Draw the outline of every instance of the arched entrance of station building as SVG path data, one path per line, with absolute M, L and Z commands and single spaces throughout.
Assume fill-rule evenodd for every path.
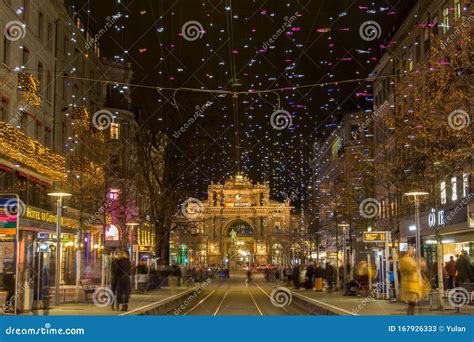
M 256 245 L 255 234 L 255 230 L 250 223 L 242 219 L 236 219 L 228 224 L 225 229 L 224 252 L 225 260 L 230 268 L 233 269 L 239 268 L 251 265 L 254 265 L 255 261 Z M 236 239 L 232 239 L 234 235 Z

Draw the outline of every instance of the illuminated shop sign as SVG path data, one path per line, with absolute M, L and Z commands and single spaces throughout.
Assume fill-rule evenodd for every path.
M 445 225 L 445 214 L 444 210 L 439 210 L 436 214 L 436 210 L 433 208 L 432 207 L 428 216 L 428 224 L 430 228 L 433 228 L 437 226 L 441 226 Z

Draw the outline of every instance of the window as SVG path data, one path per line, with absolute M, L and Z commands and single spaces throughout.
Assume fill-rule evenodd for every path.
M 49 148 L 53 147 L 52 146 L 52 142 L 51 137 L 52 137 L 51 133 L 52 129 L 46 126 L 45 129 L 45 136 L 44 145 Z
M 20 126 L 21 130 L 22 130 L 27 133 L 28 119 L 28 115 L 27 113 L 23 113 L 20 120 Z
M 44 17 L 41 11 L 40 13 L 39 11 L 38 16 L 38 36 L 40 40 L 43 40 L 44 37 L 43 32 L 44 21 Z
M 447 203 L 446 186 L 446 182 L 444 181 L 440 183 L 441 204 L 443 204 L 442 205 Z
M 47 31 L 47 46 L 50 51 L 54 50 L 53 49 L 53 24 L 50 22 L 48 22 Z
M 51 72 L 48 71 L 47 73 L 46 82 L 46 100 L 50 101 L 52 100 L 51 97 L 52 91 L 51 93 L 52 83 L 52 79 Z
M 41 122 L 36 121 L 36 129 L 35 136 L 37 141 L 41 143 L 43 143 L 43 127 Z
M 454 0 L 454 15 L 455 19 L 459 19 L 461 16 L 461 0 Z
M 68 39 L 65 35 L 64 40 L 64 52 L 63 50 L 64 56 L 66 56 L 68 55 Z
M 281 226 L 280 222 L 275 222 L 274 225 L 274 232 L 276 233 L 281 232 Z
M 120 128 L 118 123 L 111 123 L 110 134 L 110 138 L 116 140 L 118 140 L 120 135 L 119 128 Z
M 29 4 L 29 0 L 23 0 L 22 3 L 22 18 L 25 24 L 26 24 L 28 20 Z
M 6 98 L 2 97 L 1 101 L 0 116 L 0 121 L 2 121 L 6 122 L 8 117 L 8 101 Z
M 23 47 L 22 60 L 22 67 L 23 65 L 26 69 L 27 64 L 29 60 L 29 50 L 25 47 Z
M 469 175 L 470 174 L 467 173 L 463 174 L 463 198 L 467 197 L 470 191 L 469 186 Z
M 40 62 L 38 62 L 38 75 L 39 87 L 39 91 L 40 95 L 42 95 L 44 87 L 43 76 L 44 69 L 43 68 L 43 64 Z
M 65 74 L 63 76 L 63 100 L 66 100 L 67 98 L 67 91 L 69 84 L 68 76 L 69 75 Z
M 9 65 L 10 47 L 10 40 L 9 40 L 5 37 L 4 36 L 3 43 L 3 62 L 5 65 Z
M 457 201 L 458 198 L 457 193 L 457 177 L 452 177 L 451 180 L 451 201 Z
M 446 7 L 443 11 L 442 18 L 443 16 L 442 23 L 443 29 L 443 33 L 447 33 L 449 29 L 449 8 Z

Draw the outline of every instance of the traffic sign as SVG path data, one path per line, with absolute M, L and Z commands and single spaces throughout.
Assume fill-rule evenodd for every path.
M 373 243 L 386 242 L 386 237 L 387 232 L 364 232 L 363 235 L 363 242 L 368 243 Z

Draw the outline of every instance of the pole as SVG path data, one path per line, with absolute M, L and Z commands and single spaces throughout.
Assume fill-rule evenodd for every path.
M 415 204 L 415 216 L 416 236 L 416 256 L 418 264 L 420 264 L 421 258 L 421 231 L 420 220 L 419 203 L 419 199 L 417 195 L 414 196 Z
M 389 246 L 390 234 L 388 231 L 385 235 L 385 280 L 386 298 L 389 299 L 390 295 L 389 291 L 391 286 L 390 277 L 389 253 Z
M 62 196 L 59 196 L 57 200 L 57 211 L 56 234 L 56 253 L 55 276 L 55 305 L 59 307 L 60 301 L 60 285 L 61 273 L 60 275 L 61 269 L 61 218 L 62 200 Z
M 18 195 L 15 195 L 17 206 L 17 214 L 16 212 L 17 220 L 16 230 L 15 249 L 16 256 L 15 259 L 15 277 L 14 275 L 15 283 L 14 306 L 14 315 L 17 315 L 18 305 L 18 296 L 19 274 L 19 268 L 20 246 L 20 227 L 19 223 L 20 209 L 20 200 Z
M 372 289 L 372 283 L 371 260 L 371 252 L 370 248 L 367 255 L 368 269 L 368 273 L 369 291 L 373 290 Z
M 444 263 L 443 254 L 443 247 L 441 239 L 441 237 L 438 232 L 437 241 L 437 264 L 438 286 L 438 310 L 443 310 L 444 308 L 444 301 L 443 297 L 444 293 L 443 270 L 443 261 Z
M 343 277 L 344 281 L 345 281 L 347 273 L 347 261 L 346 239 L 346 235 L 345 226 L 343 226 L 343 232 L 342 230 L 343 236 Z M 342 284 L 343 286 L 345 285 L 343 284 Z

